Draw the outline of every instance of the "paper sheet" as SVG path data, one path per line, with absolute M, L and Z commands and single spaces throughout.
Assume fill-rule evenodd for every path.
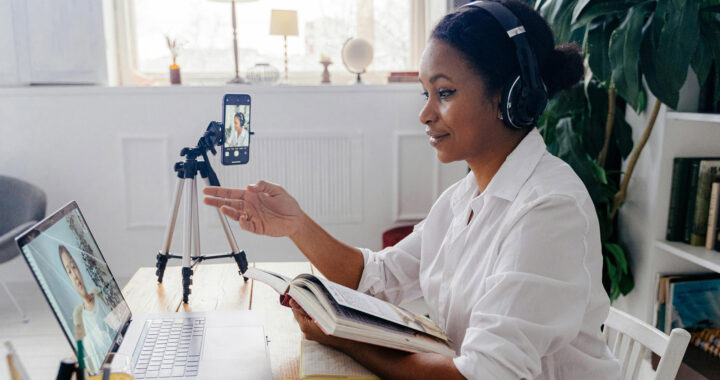
M 301 345 L 301 379 L 304 379 L 315 376 L 360 379 L 380 379 L 371 372 L 362 366 L 350 357 L 341 352 L 327 346 L 322 345 L 316 342 L 303 339 Z

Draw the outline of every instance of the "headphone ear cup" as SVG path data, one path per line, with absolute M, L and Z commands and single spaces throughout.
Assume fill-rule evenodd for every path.
M 521 81 L 519 76 L 517 76 L 512 78 L 508 81 L 503 89 L 500 106 L 500 110 L 503 117 L 503 120 L 506 126 L 512 129 L 521 129 L 521 126 L 517 124 L 517 117 L 516 113 L 517 107 L 517 103 L 520 93 Z

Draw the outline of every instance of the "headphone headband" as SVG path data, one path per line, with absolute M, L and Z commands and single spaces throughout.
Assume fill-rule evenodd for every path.
M 510 126 L 517 129 L 533 126 L 544 109 L 547 102 L 547 91 L 540 74 L 538 64 L 529 43 L 524 26 L 511 10 L 499 2 L 495 1 L 481 1 L 471 2 L 462 6 L 479 9 L 484 11 L 495 19 L 516 47 L 516 53 L 520 70 L 520 75 L 509 83 L 504 94 L 504 101 L 502 109 L 505 122 Z

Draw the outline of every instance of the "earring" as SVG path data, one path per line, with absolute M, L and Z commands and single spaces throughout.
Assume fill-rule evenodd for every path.
M 498 111 L 497 117 L 499 120 L 503 120 L 503 116 L 501 111 Z

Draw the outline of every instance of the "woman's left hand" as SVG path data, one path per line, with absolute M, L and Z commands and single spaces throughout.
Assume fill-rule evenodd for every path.
M 303 310 L 301 306 L 292 299 L 290 299 L 290 304 L 295 318 L 299 325 L 302 332 L 307 340 L 315 341 L 322 344 L 337 348 L 338 345 L 343 339 L 334 337 L 324 334 L 322 330 L 315 324 L 310 316 Z

